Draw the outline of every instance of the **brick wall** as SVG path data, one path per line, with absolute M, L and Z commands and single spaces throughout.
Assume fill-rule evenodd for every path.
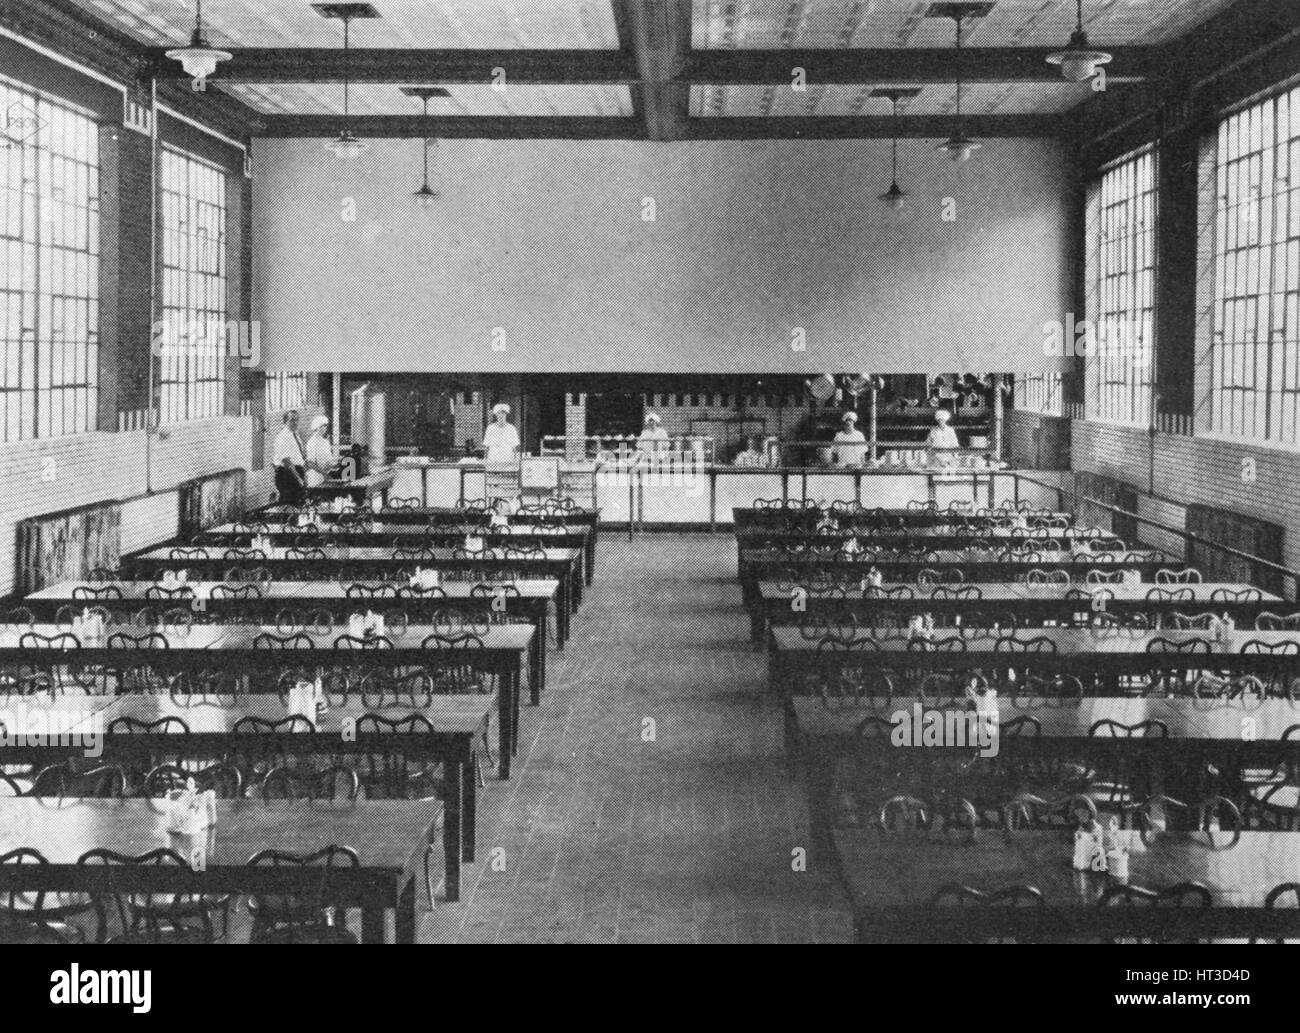
M 16 523 L 26 518 L 105 501 L 137 499 L 123 512 L 123 549 L 138 549 L 175 536 L 179 509 L 175 488 L 189 479 L 249 464 L 252 422 L 250 418 L 225 417 L 166 426 L 153 442 L 152 485 L 146 479 L 146 432 L 97 433 L 23 442 L 0 446 L 0 482 L 5 492 L 5 505 L 0 513 L 0 596 L 14 591 L 16 568 Z
M 670 438 L 692 435 L 714 438 L 716 461 L 726 463 L 743 447 L 743 439 L 748 436 L 777 436 L 790 440 L 809 413 L 808 404 L 772 405 L 776 398 L 763 395 L 747 396 L 743 409 L 744 423 L 738 422 L 742 412 L 739 397 L 733 393 L 694 392 L 679 394 L 649 394 L 644 396 L 645 411 L 659 414 L 664 429 Z
M 582 393 L 565 392 L 565 417 L 566 459 L 585 459 L 585 446 L 583 440 L 586 433 L 586 405 L 587 395 Z
M 1202 503 L 1284 526 L 1284 564 L 1300 569 L 1300 453 L 1180 435 L 1157 434 L 1154 443 L 1154 493 L 1149 490 L 1149 438 L 1146 429 L 1113 426 L 1075 420 L 1072 429 L 1072 464 L 1075 470 L 1100 473 L 1138 488 L 1139 492 L 1161 502 L 1178 504 Z M 1254 483 L 1243 482 L 1243 460 L 1254 460 Z M 1179 511 L 1164 509 L 1166 516 Z

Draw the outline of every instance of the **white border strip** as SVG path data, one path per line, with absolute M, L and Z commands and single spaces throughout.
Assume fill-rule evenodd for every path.
M 72 69 L 83 75 L 96 80 L 117 90 L 125 97 L 128 91 L 126 86 L 110 77 L 12 31 L 0 26 L 0 35 L 13 40 L 29 48 L 54 61 Z
M 247 149 L 244 144 L 225 135 L 159 102 L 156 106 L 156 110 L 186 124 L 247 154 Z

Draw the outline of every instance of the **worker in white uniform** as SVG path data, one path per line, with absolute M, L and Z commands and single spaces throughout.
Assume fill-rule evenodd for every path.
M 943 465 L 953 465 L 956 461 L 955 453 L 937 450 L 960 448 L 960 444 L 955 430 L 948 425 L 952 414 L 948 409 L 938 409 L 935 413 L 936 426 L 929 433 L 926 444 L 931 451 L 930 460 L 932 464 Z
M 301 506 L 305 498 L 304 469 L 305 465 L 303 449 L 296 432 L 297 422 L 297 412 L 291 411 L 284 414 L 282 426 L 276 437 L 273 450 L 274 481 L 279 503 L 290 506 Z
M 306 484 L 309 489 L 322 485 L 335 466 L 337 461 L 327 433 L 330 426 L 329 418 L 321 413 L 312 420 L 312 431 L 305 449 Z
M 654 413 L 647 413 L 644 418 L 643 430 L 638 439 L 637 446 L 639 452 L 655 455 L 669 451 L 670 445 L 668 434 L 662 427 L 660 417 Z
M 851 410 L 842 416 L 842 429 L 836 433 L 834 440 L 835 447 L 834 452 L 835 464 L 840 467 L 856 467 L 862 464 L 866 451 L 865 445 L 866 439 L 863 433 L 856 428 L 857 414 Z
M 485 462 L 489 464 L 510 464 L 516 462 L 521 444 L 518 432 L 514 426 L 508 422 L 511 407 L 505 403 L 498 403 L 492 410 L 494 420 L 485 430 L 483 440 L 485 451 Z

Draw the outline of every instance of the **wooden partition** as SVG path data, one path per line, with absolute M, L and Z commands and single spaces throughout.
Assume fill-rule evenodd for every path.
M 111 501 L 23 520 L 17 526 L 17 569 L 15 582 L 22 595 L 61 581 L 83 579 L 96 567 L 117 568 L 120 550 L 121 502 Z
M 243 469 L 234 469 L 192 480 L 180 486 L 179 492 L 179 534 L 186 539 L 204 528 L 230 522 L 241 518 L 244 512 L 247 471 Z

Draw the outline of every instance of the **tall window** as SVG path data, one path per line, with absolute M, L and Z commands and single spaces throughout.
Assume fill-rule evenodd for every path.
M 223 413 L 225 366 L 227 348 L 226 175 L 220 167 L 167 145 L 161 152 L 162 310 L 164 333 L 159 351 L 160 420 L 170 422 L 207 418 Z
M 69 434 L 93 430 L 97 421 L 99 342 L 99 144 L 97 123 L 79 109 L 0 78 L 0 442 Z
M 1149 152 L 1128 158 L 1104 173 L 1090 200 L 1088 235 L 1091 338 L 1088 348 L 1087 371 L 1088 416 L 1145 425 L 1150 423 L 1154 356 L 1154 304 L 1156 201 L 1156 156 Z
M 1213 323 L 1210 358 L 1211 388 L 1211 428 L 1214 433 L 1260 441 L 1293 444 L 1300 440 L 1300 91 L 1299 87 L 1238 112 L 1220 123 L 1217 145 Z
M 303 373 L 267 373 L 266 378 L 266 411 L 273 411 L 291 409 L 305 406 L 307 397 L 307 375 Z
M 1014 404 L 1017 409 L 1040 414 L 1063 416 L 1062 373 L 1046 372 L 1038 374 L 1020 374 L 1015 381 Z

